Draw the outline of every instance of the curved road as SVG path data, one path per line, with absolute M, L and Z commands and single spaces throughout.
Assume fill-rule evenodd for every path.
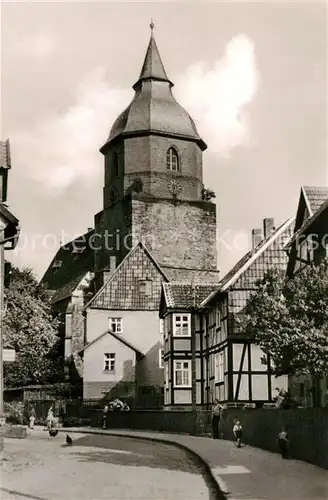
M 173 446 L 127 438 L 97 435 L 73 435 L 73 447 L 65 447 L 65 435 L 60 433 L 56 438 L 49 440 L 47 432 L 35 429 L 27 439 L 6 440 L 5 455 L 7 459 L 4 463 L 2 474 L 1 497 L 5 500 L 24 500 L 28 499 L 49 500 L 101 500 L 105 499 L 134 500 L 198 500 L 215 498 L 214 493 L 208 487 L 202 466 L 197 463 L 192 456 Z

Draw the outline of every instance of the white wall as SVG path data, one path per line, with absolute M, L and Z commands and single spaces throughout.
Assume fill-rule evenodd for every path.
M 87 309 L 87 326 L 86 330 L 88 343 L 100 335 L 109 328 L 109 317 L 121 317 L 123 320 L 123 326 L 122 337 L 139 349 L 145 353 L 155 344 L 163 341 L 163 337 L 160 333 L 160 325 L 157 311 L 135 311 L 117 310 Z

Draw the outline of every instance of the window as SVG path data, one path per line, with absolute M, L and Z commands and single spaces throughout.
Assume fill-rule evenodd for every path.
M 165 349 L 161 348 L 159 350 L 159 368 L 164 368 L 164 350 Z
M 174 363 L 174 385 L 177 387 L 190 387 L 191 385 L 191 362 L 190 360 L 184 361 L 179 361 L 175 360 Z
M 164 367 L 165 373 L 165 380 L 164 380 L 166 388 L 168 389 L 169 381 L 169 368 L 168 363 L 165 363 Z
M 110 330 L 114 333 L 122 333 L 123 327 L 122 322 L 122 318 L 110 317 L 109 320 L 109 326 Z
M 166 161 L 167 169 L 173 171 L 179 171 L 179 166 L 178 155 L 176 151 L 173 147 L 170 147 L 167 152 L 166 157 Z
M 224 381 L 224 352 L 220 352 L 215 354 L 215 380 L 216 382 L 220 382 Z
M 139 289 L 140 295 L 145 296 L 150 296 L 151 294 L 151 286 L 152 280 L 146 279 L 140 279 L 139 282 Z
M 217 312 L 216 319 L 216 326 L 217 328 L 221 326 L 221 314 L 220 307 L 218 304 L 217 309 L 216 314 Z
M 174 336 L 189 336 L 191 335 L 190 326 L 190 314 L 186 315 L 176 315 L 175 313 L 174 318 Z
M 314 257 L 314 250 L 313 243 L 311 235 L 309 235 L 306 241 L 307 241 L 307 260 L 311 262 L 313 261 Z
M 105 353 L 104 356 L 104 371 L 108 371 L 113 372 L 115 371 L 115 353 Z
M 160 335 L 164 335 L 164 319 L 160 319 L 159 322 L 159 331 Z

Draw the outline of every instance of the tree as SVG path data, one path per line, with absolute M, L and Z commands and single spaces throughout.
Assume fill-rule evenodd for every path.
M 9 285 L 5 290 L 5 294 L 7 302 L 7 308 L 4 317 L 3 332 L 4 346 L 14 348 L 16 352 L 15 362 L 4 364 L 4 376 L 5 386 L 9 387 L 33 384 L 41 384 L 60 380 L 62 371 L 58 348 L 57 323 L 52 317 L 49 297 L 44 287 L 39 285 L 31 270 L 27 269 L 21 270 L 12 267 L 11 277 Z
M 251 335 L 255 343 L 260 346 L 264 353 L 262 362 L 268 364 L 269 357 L 274 374 L 278 376 L 283 374 L 296 375 L 309 375 L 317 379 L 327 374 L 328 368 L 328 260 L 326 259 L 318 266 L 307 266 L 304 270 L 291 279 L 287 279 L 284 272 L 277 270 L 270 270 L 258 284 L 258 290 L 251 297 L 246 306 L 242 327 Z

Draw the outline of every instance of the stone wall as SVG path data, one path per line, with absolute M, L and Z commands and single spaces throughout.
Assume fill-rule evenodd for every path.
M 168 182 L 173 179 L 178 180 L 182 188 L 179 198 L 187 200 L 200 200 L 203 186 L 202 179 L 202 153 L 199 147 L 195 142 L 182 139 L 172 138 L 161 136 L 151 135 L 125 139 L 124 148 L 125 188 L 126 190 L 134 178 L 141 178 L 144 185 L 144 192 L 156 197 L 166 197 L 171 196 L 168 187 Z M 166 164 L 166 153 L 170 147 L 174 147 L 178 154 L 179 160 L 179 172 L 168 170 Z
M 201 202 L 188 202 L 169 200 L 145 200 L 141 199 L 133 199 L 132 224 L 134 243 L 141 239 L 145 244 L 159 264 L 184 268 L 216 270 L 217 266 L 216 243 L 216 207 L 213 203 Z

